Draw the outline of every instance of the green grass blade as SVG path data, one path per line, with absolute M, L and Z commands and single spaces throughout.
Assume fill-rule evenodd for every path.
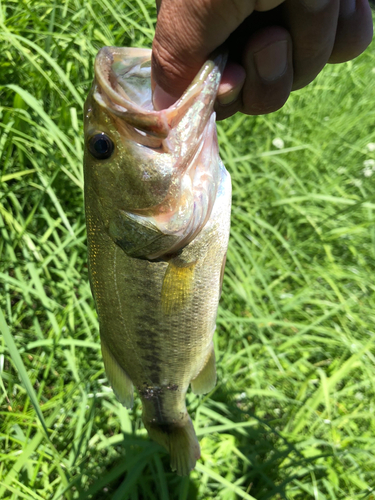
M 18 372 L 20 378 L 25 388 L 45 433 L 47 437 L 49 436 L 44 417 L 40 407 L 39 402 L 20 355 L 16 344 L 11 334 L 2 311 L 0 308 L 0 329 L 8 349 L 11 358 Z

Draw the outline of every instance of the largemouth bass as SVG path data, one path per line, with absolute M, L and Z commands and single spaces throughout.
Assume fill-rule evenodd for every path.
M 224 64 L 223 55 L 207 62 L 184 94 L 171 108 L 155 111 L 152 104 L 150 50 L 131 48 L 104 47 L 98 54 L 95 63 L 95 79 L 85 105 L 85 204 L 88 240 L 90 282 L 98 313 L 103 360 L 108 379 L 119 401 L 129 409 L 133 404 L 133 386 L 142 400 L 143 421 L 150 437 L 169 450 L 172 468 L 180 475 L 188 474 L 200 456 L 200 447 L 184 402 L 189 384 L 195 394 L 208 393 L 216 384 L 215 356 L 212 342 L 224 270 L 230 222 L 231 188 L 230 177 L 219 157 L 213 106 Z

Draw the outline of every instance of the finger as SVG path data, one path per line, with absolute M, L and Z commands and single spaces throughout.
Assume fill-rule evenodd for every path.
M 216 105 L 217 119 L 224 119 L 238 111 L 248 114 L 263 114 L 275 111 L 283 106 L 291 91 L 293 79 L 292 48 L 290 34 L 283 28 L 275 26 L 258 31 L 250 38 L 242 58 L 243 67 L 246 73 L 246 78 L 240 95 L 236 100 L 223 106 L 219 99 Z
M 291 35 L 293 43 L 293 61 L 294 77 L 293 90 L 304 87 L 314 79 L 320 72 L 327 62 L 332 52 L 334 44 L 339 11 L 339 0 L 286 0 L 282 7 L 285 23 Z
M 328 62 L 335 63 L 339 63 L 353 59 L 363 52 L 370 43 L 373 35 L 373 26 L 371 9 L 368 0 L 341 0 L 336 37 L 332 53 Z
M 162 0 L 160 7 L 153 46 L 152 61 L 152 77 L 154 82 L 169 94 L 176 97 L 180 96 L 193 79 L 212 51 L 221 45 L 238 26 L 253 12 L 254 8 L 263 9 L 271 8 L 281 3 L 282 0 L 191 0 Z
M 246 77 L 246 73 L 244 68 L 239 64 L 235 62 L 229 60 L 227 63 L 223 73 L 218 91 L 217 98 L 220 105 L 226 106 L 236 101 L 241 93 Z

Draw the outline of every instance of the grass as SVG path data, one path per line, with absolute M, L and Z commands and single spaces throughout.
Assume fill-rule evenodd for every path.
M 97 319 L 88 283 L 82 188 L 82 105 L 92 79 L 92 63 L 97 50 L 104 45 L 151 46 L 156 13 L 153 4 L 138 0 L 79 0 L 43 1 L 11 0 L 0 3 L 0 127 L 0 256 L 0 333 L 0 499 L 160 499 L 164 500 L 249 499 L 328 500 L 375 499 L 375 284 L 375 131 L 374 100 L 375 48 L 371 48 L 354 62 L 327 67 L 314 83 L 294 94 L 282 110 L 269 116 L 249 117 L 238 115 L 218 125 L 222 157 L 233 178 L 232 232 L 216 337 L 219 382 L 213 393 L 201 398 L 188 394 L 188 404 L 202 447 L 202 459 L 187 479 L 170 473 L 168 454 L 149 440 L 141 423 L 140 400 L 130 413 L 117 403 L 105 377 L 99 347 Z

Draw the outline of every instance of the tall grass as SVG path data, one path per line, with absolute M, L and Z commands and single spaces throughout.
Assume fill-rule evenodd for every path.
M 170 472 L 168 454 L 149 440 L 141 422 L 141 407 L 138 398 L 131 413 L 117 403 L 105 377 L 100 352 L 97 319 L 88 283 L 82 188 L 82 104 L 92 80 L 92 61 L 102 45 L 151 46 L 156 13 L 152 1 L 79 0 L 43 1 L 11 0 L 0 3 L 0 128 L 0 256 L 0 332 L 0 499 L 25 499 L 238 499 L 343 500 L 375 498 L 375 298 L 374 287 L 375 255 L 375 138 L 374 89 L 375 55 L 373 47 L 353 63 L 327 67 L 314 83 L 292 96 L 284 109 L 270 116 L 250 117 L 238 115 L 218 125 L 222 157 L 233 178 L 232 231 L 215 343 L 218 362 L 218 385 L 208 397 L 188 396 L 188 404 L 202 447 L 202 459 L 188 478 L 181 478 Z

